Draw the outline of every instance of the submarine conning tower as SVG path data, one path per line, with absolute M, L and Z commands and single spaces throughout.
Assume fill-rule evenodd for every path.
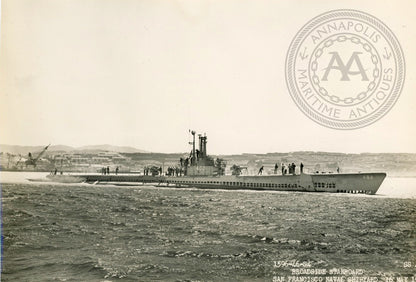
M 199 147 L 196 149 L 195 139 L 196 131 L 191 131 L 193 141 L 189 143 L 192 144 L 192 150 L 190 156 L 191 160 L 190 165 L 187 169 L 187 176 L 206 176 L 215 174 L 216 170 L 214 166 L 213 159 L 207 155 L 207 138 L 206 134 L 202 135 L 203 134 L 198 134 Z
M 195 138 L 196 132 L 194 131 L 190 131 L 192 135 L 192 139 L 193 141 L 189 143 L 192 145 L 192 150 L 190 155 L 191 161 L 191 165 L 199 165 L 203 164 L 206 160 L 208 156 L 207 153 L 207 137 L 205 133 L 202 137 L 202 134 L 198 134 L 199 142 L 199 149 L 196 149 Z

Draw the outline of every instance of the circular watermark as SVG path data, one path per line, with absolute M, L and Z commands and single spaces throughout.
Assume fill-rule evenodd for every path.
M 393 107 L 401 92 L 405 78 L 405 64 L 403 52 L 397 39 L 390 29 L 382 22 L 371 15 L 360 11 L 343 9 L 326 12 L 314 18 L 304 25 L 294 38 L 289 48 L 286 59 L 286 82 L 290 93 L 294 101 L 304 114 L 316 122 L 327 127 L 337 129 L 354 129 L 364 127 L 380 119 Z

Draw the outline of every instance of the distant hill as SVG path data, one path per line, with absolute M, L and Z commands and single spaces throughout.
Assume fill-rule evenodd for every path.
M 124 153 L 146 153 L 147 151 L 142 150 L 131 147 L 125 146 L 116 146 L 104 144 L 105 145 L 93 145 L 78 147 L 74 147 L 63 145 L 52 145 L 48 148 L 48 152 L 59 151 L 63 152 L 84 151 L 110 151 Z M 35 153 L 33 152 L 38 152 L 42 151 L 45 146 L 28 146 L 12 145 L 0 144 L 0 152 L 13 154 L 17 155 L 21 154 L 22 155 L 26 155 L 30 152 Z
M 116 146 L 105 144 L 103 145 L 94 145 L 84 146 L 76 148 L 76 150 L 81 151 L 87 151 L 91 150 L 96 151 L 110 151 L 124 153 L 147 153 L 146 151 L 137 149 L 133 147 L 125 146 Z
M 0 144 L 0 152 L 7 153 L 9 153 L 17 155 L 21 154 L 22 155 L 26 155 L 30 152 L 37 152 L 42 151 L 45 146 L 28 146 L 10 145 Z M 57 151 L 61 150 L 66 151 L 67 148 L 72 148 L 67 146 L 58 145 L 59 149 L 57 149 Z M 50 145 L 49 150 L 53 147 L 51 146 Z

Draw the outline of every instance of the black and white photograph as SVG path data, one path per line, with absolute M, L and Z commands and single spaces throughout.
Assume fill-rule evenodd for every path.
M 0 0 L 0 123 L 1 281 L 258 281 L 281 282 L 416 282 L 416 17 L 416 2 L 409 0 L 387 1 L 263 0 Z

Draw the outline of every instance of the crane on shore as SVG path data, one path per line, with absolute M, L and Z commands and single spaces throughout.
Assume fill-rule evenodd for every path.
M 26 166 L 32 165 L 35 168 L 37 164 L 37 162 L 46 151 L 51 144 L 50 144 L 45 147 L 44 148 L 35 159 L 30 151 L 28 154 L 28 160 L 25 161 Z

